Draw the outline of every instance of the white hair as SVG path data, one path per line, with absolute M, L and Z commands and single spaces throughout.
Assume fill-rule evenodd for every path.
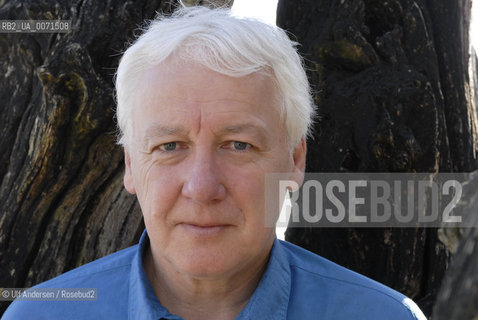
M 275 81 L 282 99 L 280 113 L 285 122 L 288 141 L 291 150 L 305 137 L 309 134 L 315 110 L 308 80 L 299 54 L 296 49 L 297 43 L 290 40 L 286 33 L 281 29 L 256 20 L 232 16 L 229 9 L 213 9 L 197 6 L 178 10 L 168 17 L 163 17 L 152 21 L 141 36 L 126 50 L 120 62 L 116 75 L 117 118 L 120 131 L 118 143 L 128 147 L 132 134 L 131 112 L 136 86 L 145 71 L 160 64 L 171 55 L 178 55 L 184 60 L 201 64 L 207 68 L 225 75 L 236 77 L 244 76 L 257 72 L 265 72 Z

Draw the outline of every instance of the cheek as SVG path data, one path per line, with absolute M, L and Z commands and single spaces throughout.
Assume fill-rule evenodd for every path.
M 243 212 L 245 223 L 253 223 L 256 227 L 263 225 L 264 215 L 264 192 L 265 188 L 263 179 L 264 173 L 260 171 L 251 171 L 243 173 L 236 169 L 235 171 L 234 178 L 229 180 L 229 185 L 228 192 L 233 199 L 236 206 Z
M 165 216 L 165 212 L 168 212 L 174 205 L 180 191 L 179 184 L 170 170 L 165 170 L 158 166 L 152 165 L 146 165 L 136 177 L 135 185 L 137 185 L 137 195 L 145 220 L 155 219 L 163 219 Z
M 291 160 L 282 153 L 278 152 L 271 152 L 265 160 L 254 163 L 242 168 L 230 168 L 229 181 L 229 192 L 234 200 L 235 204 L 242 212 L 246 228 L 243 230 L 248 233 L 251 238 L 257 240 L 265 237 L 269 238 L 269 234 L 275 230 L 273 226 L 278 216 L 279 206 L 277 209 L 277 214 L 275 214 L 270 205 L 266 206 L 266 201 L 270 201 L 271 194 L 269 189 L 268 199 L 266 199 L 266 180 L 267 174 L 276 174 L 282 172 L 291 172 Z M 267 208 L 271 212 L 266 212 Z

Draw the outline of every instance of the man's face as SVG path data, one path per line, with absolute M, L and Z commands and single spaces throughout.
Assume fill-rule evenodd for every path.
M 137 194 L 151 242 L 151 249 L 155 262 L 196 277 L 218 277 L 232 275 L 248 268 L 268 256 L 275 234 L 274 228 L 265 228 L 264 195 L 265 174 L 272 172 L 304 172 L 305 144 L 298 145 L 293 154 L 289 152 L 285 127 L 280 118 L 279 111 L 280 99 L 276 88 L 269 77 L 259 74 L 238 78 L 222 75 L 195 64 L 187 64 L 169 58 L 163 65 L 147 70 L 139 86 L 140 90 L 132 115 L 133 133 L 131 146 L 125 149 L 126 170 L 124 182 L 128 191 Z

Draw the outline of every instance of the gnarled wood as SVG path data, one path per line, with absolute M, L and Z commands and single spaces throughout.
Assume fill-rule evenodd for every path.
M 371 0 L 279 0 L 277 24 L 296 36 L 309 68 L 309 77 L 316 89 L 316 99 L 320 109 L 313 140 L 308 145 L 308 172 L 468 172 L 477 169 L 475 137 L 476 117 L 468 77 L 469 50 L 468 35 L 471 1 Z M 451 254 L 439 240 L 436 229 L 309 229 L 289 229 L 286 234 L 287 239 L 390 286 L 415 299 L 429 316 Z

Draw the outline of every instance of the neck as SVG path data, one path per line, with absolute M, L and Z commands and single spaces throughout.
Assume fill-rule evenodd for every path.
M 170 312 L 186 319 L 207 319 L 211 320 L 218 319 L 234 319 L 245 306 L 256 288 L 265 270 L 269 258 L 269 254 L 258 260 L 252 266 L 228 276 L 200 278 L 181 273 L 170 265 L 155 260 L 149 246 L 146 251 L 143 260 L 143 265 L 155 292 L 161 303 Z

